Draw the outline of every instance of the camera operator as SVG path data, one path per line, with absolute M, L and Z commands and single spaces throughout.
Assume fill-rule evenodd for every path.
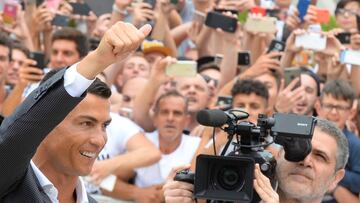
M 327 119 L 333 122 L 341 129 L 342 129 L 349 143 L 349 149 L 350 153 L 348 163 L 345 169 L 346 171 L 344 179 L 340 182 L 339 186 L 330 192 L 332 197 L 330 197 L 323 201 L 328 203 L 335 202 L 350 202 L 346 199 L 350 196 L 358 196 L 360 192 L 360 164 L 359 160 L 360 154 L 360 141 L 354 134 L 350 132 L 346 125 L 346 121 L 352 119 L 356 114 L 356 110 L 352 108 L 356 99 L 356 95 L 354 90 L 348 82 L 343 80 L 334 80 L 325 84 L 319 99 L 315 105 L 317 111 L 319 115 L 319 117 Z
M 279 187 L 277 191 L 279 195 L 279 201 L 277 201 L 272 189 L 267 187 L 266 184 L 257 185 L 259 177 L 255 175 L 254 187 L 257 192 L 264 202 L 268 203 L 273 202 L 279 202 L 283 203 L 292 202 L 320 203 L 324 195 L 327 191 L 331 191 L 336 188 L 337 184 L 344 176 L 345 172 L 344 168 L 348 158 L 349 153 L 347 140 L 343 133 L 333 124 L 326 120 L 319 119 L 316 124 L 312 140 L 312 151 L 303 161 L 295 162 L 290 162 L 284 159 L 284 150 L 281 148 L 277 161 L 276 175 L 279 183 Z M 166 203 L 189 202 L 193 202 L 193 197 L 194 186 L 187 183 L 170 180 L 163 186 Z M 255 168 L 255 174 L 257 173 Z

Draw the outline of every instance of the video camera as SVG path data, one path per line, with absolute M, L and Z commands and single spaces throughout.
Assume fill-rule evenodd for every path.
M 254 190 L 253 185 L 255 163 L 258 163 L 263 174 L 269 178 L 274 189 L 276 183 L 275 176 L 276 161 L 270 152 L 264 151 L 264 147 L 268 146 L 274 142 L 283 146 L 286 160 L 294 162 L 302 161 L 311 152 L 311 141 L 316 121 L 315 118 L 293 114 L 276 113 L 271 117 L 260 114 L 256 125 L 247 121 L 240 121 L 249 117 L 246 112 L 239 110 L 231 110 L 227 113 L 220 110 L 201 110 L 197 116 L 197 120 L 201 125 L 215 127 L 219 127 L 228 134 L 228 141 L 222 151 L 221 156 L 199 155 L 196 161 L 196 170 L 195 174 L 184 171 L 180 172 L 176 175 L 175 180 L 188 182 L 195 184 L 194 193 L 195 198 L 211 200 L 251 202 L 253 203 L 262 201 Z M 234 149 L 227 153 L 230 143 L 234 145 Z

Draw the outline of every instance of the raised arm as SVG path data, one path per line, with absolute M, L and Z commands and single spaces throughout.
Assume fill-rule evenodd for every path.
M 37 148 L 50 131 L 54 129 L 78 103 L 82 100 L 81 96 L 91 84 L 96 75 L 106 68 L 110 64 L 118 60 L 124 59 L 132 52 L 136 50 L 145 37 L 151 30 L 150 26 L 146 25 L 139 30 L 134 27 L 130 24 L 119 22 L 106 32 L 98 48 L 93 52 L 87 56 L 78 64 L 66 69 L 60 71 L 52 77 L 47 80 L 29 95 L 22 104 L 12 115 L 5 119 L 0 127 L 0 173 L 2 176 L 0 183 L 0 198 L 8 192 L 24 174 L 29 164 L 30 160 L 35 153 Z

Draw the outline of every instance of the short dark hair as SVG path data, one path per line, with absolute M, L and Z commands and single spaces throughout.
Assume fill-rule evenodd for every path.
M 57 40 L 66 40 L 73 41 L 76 45 L 76 49 L 79 54 L 81 58 L 87 55 L 89 50 L 89 43 L 86 35 L 84 34 L 80 31 L 74 28 L 70 28 L 66 27 L 67 28 L 63 28 L 56 31 L 55 32 L 52 37 L 52 43 Z
M 315 81 L 316 85 L 317 96 L 320 96 L 320 92 L 321 92 L 320 88 L 321 80 L 319 76 L 307 68 L 305 67 L 300 67 L 301 71 L 301 74 L 305 74 L 308 75 Z
M 171 90 L 163 94 L 157 99 L 155 104 L 154 109 L 155 114 L 159 112 L 160 104 L 161 101 L 169 97 L 178 97 L 184 100 L 185 104 L 185 114 L 188 113 L 188 99 L 182 95 L 176 90 Z
M 92 84 L 88 87 L 87 92 L 88 93 L 98 96 L 102 98 L 106 99 L 110 98 L 111 94 L 111 89 L 107 86 L 108 85 L 100 80 L 101 79 L 96 78 Z M 44 82 L 46 81 L 62 69 L 53 69 L 47 73 L 44 77 L 40 83 L 40 85 Z
M 1 32 L 0 33 L 0 45 L 7 47 L 9 49 L 9 53 L 8 57 L 9 61 L 11 60 L 12 52 L 12 43 L 13 45 L 11 38 L 8 37 L 5 33 Z
M 343 80 L 334 80 L 326 83 L 324 87 L 320 96 L 321 102 L 325 94 L 326 95 L 330 95 L 334 97 L 336 99 L 344 100 L 349 102 L 352 103 L 356 98 L 356 94 L 354 89 L 353 88 L 347 81 Z
M 233 98 L 237 95 L 240 94 L 244 94 L 249 95 L 253 93 L 263 98 L 268 102 L 269 98 L 269 93 L 267 87 L 261 82 L 256 80 L 246 79 L 244 80 L 237 80 L 233 87 L 232 86 L 231 94 Z
M 30 50 L 20 42 L 18 41 L 14 41 L 12 48 L 13 50 L 15 49 L 19 50 L 27 56 L 25 57 L 28 57 L 29 59 L 30 55 Z
M 337 5 L 335 10 L 335 14 L 337 14 L 339 10 L 340 9 L 346 8 L 345 7 L 348 3 L 355 2 L 359 4 L 360 7 L 360 0 L 340 0 Z

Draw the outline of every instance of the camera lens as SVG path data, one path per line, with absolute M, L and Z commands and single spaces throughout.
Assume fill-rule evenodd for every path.
M 235 190 L 239 188 L 242 184 L 243 183 L 243 179 L 239 173 L 239 171 L 232 167 L 223 167 L 219 172 L 217 177 L 219 185 L 223 188 L 227 190 Z

